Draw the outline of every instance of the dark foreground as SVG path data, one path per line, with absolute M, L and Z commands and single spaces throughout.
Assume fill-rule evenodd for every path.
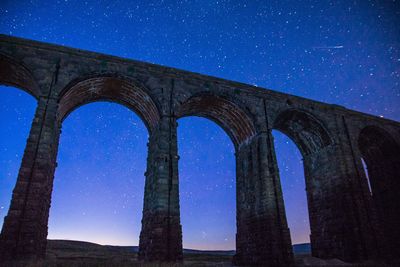
M 38 267 L 108 267 L 157 266 L 232 266 L 232 259 L 235 251 L 214 251 L 184 250 L 184 260 L 182 264 L 144 264 L 139 262 L 137 258 L 137 247 L 129 246 L 104 246 L 88 242 L 61 240 L 48 240 L 48 246 L 46 260 L 42 262 L 33 264 L 23 263 L 15 265 L 5 265 L 11 267 L 15 266 Z M 303 244 L 294 246 L 296 266 L 400 266 L 399 263 L 394 264 L 367 262 L 356 264 L 352 264 L 346 263 L 337 259 L 323 260 L 309 256 L 309 244 Z

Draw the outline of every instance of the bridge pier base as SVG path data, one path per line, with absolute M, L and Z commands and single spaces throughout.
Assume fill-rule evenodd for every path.
M 234 260 L 235 264 L 242 265 L 275 266 L 289 266 L 293 265 L 293 254 L 291 245 L 290 234 L 287 224 L 282 194 L 276 162 L 274 150 L 272 146 L 272 137 L 271 132 L 265 132 L 254 137 L 247 143 L 241 145 L 236 154 L 237 182 L 237 229 L 236 244 L 237 248 Z
M 341 148 L 336 145 L 331 145 L 318 152 L 305 156 L 304 161 L 307 194 L 310 217 L 312 255 L 319 258 L 337 258 L 346 261 L 351 262 L 368 259 L 375 258 L 379 252 L 378 239 L 377 235 L 379 231 L 374 227 L 373 222 L 376 221 L 362 191 L 362 187 L 356 182 L 359 178 L 351 161 L 346 161 L 352 157 L 346 157 L 341 155 Z
M 182 229 L 180 222 L 179 202 L 178 179 L 178 163 L 176 131 L 177 124 L 175 118 L 166 116 L 161 118 L 157 126 L 151 134 L 148 146 L 148 162 L 146 174 L 145 191 L 143 214 L 139 248 L 139 259 L 146 261 L 174 262 L 182 260 Z
M 60 131 L 58 123 L 56 119 L 57 103 L 55 100 L 40 97 L 32 125 L 19 172 L 16 185 L 13 191 L 11 203 L 7 216 L 5 217 L 3 227 L 0 236 L 0 262 L 16 260 L 35 260 L 43 258 L 45 255 L 48 229 L 48 220 L 56 161 Z

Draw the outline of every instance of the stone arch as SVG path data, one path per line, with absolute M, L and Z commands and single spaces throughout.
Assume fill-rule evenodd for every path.
M 255 135 L 256 129 L 253 119 L 245 109 L 227 98 L 213 94 L 201 93 L 193 96 L 186 100 L 180 107 L 176 115 L 178 117 L 195 116 L 204 117 L 210 119 L 222 127 L 232 140 L 236 148 L 241 144 L 251 137 Z
M 282 132 L 291 138 L 296 144 L 299 148 L 303 156 L 311 154 L 318 151 L 323 148 L 331 144 L 332 140 L 328 132 L 320 121 L 312 115 L 304 111 L 296 109 L 290 109 L 282 112 L 277 116 L 273 124 L 273 128 L 278 130 Z
M 250 205 L 245 198 L 239 196 L 245 196 L 247 187 L 244 186 L 244 179 L 249 184 L 248 180 L 253 179 L 241 171 L 241 166 L 248 165 L 247 159 L 249 159 L 248 151 L 249 146 L 259 140 L 256 137 L 257 130 L 255 125 L 255 121 L 250 112 L 240 100 L 233 97 L 219 95 L 208 92 L 201 92 L 190 96 L 180 105 L 175 114 L 177 118 L 192 116 L 203 117 L 212 121 L 219 125 L 230 138 L 236 150 L 235 156 L 236 160 L 236 227 L 236 252 L 241 255 L 236 257 L 235 261 L 242 261 L 247 262 L 241 258 L 247 256 L 242 254 L 248 247 L 250 242 L 244 240 L 248 232 L 246 226 L 250 224 L 245 218 L 247 214 L 245 206 Z M 252 191 L 252 195 L 256 194 Z
M 20 63 L 18 63 L 14 60 L 6 56 L 0 54 L 0 84 L 4 84 L 4 85 L 17 87 L 25 91 L 31 95 L 36 99 L 38 99 L 40 95 L 40 88 L 33 76 L 32 72 L 26 67 Z
M 399 159 L 400 151 L 400 146 L 389 133 L 385 130 L 376 126 L 365 126 L 360 132 L 358 140 L 358 145 L 359 149 L 365 160 L 369 163 L 373 163 L 374 160 L 381 159 L 375 163 L 384 164 L 391 161 L 395 159 Z M 383 161 L 382 159 L 387 159 L 387 161 Z
M 331 241 L 326 238 L 329 234 L 329 224 L 327 227 L 324 218 L 329 216 L 333 216 L 333 212 L 330 208 L 330 201 L 328 195 L 320 194 L 320 192 L 326 188 L 328 183 L 322 181 L 329 178 L 334 172 L 330 169 L 339 167 L 335 165 L 331 166 L 329 161 L 324 160 L 331 157 L 329 149 L 324 149 L 333 143 L 332 138 L 319 119 L 307 112 L 299 109 L 287 109 L 278 114 L 273 124 L 273 128 L 281 132 L 293 140 L 293 141 L 300 151 L 303 157 L 303 166 L 304 172 L 310 229 L 311 234 L 310 237 L 312 255 L 316 257 L 330 257 L 327 247 Z
M 398 200 L 398 193 L 400 189 L 400 146 L 391 135 L 384 129 L 374 126 L 367 126 L 361 130 L 358 139 L 358 147 L 361 154 L 362 158 L 366 164 L 368 175 L 372 193 L 372 198 L 377 208 L 381 223 L 385 236 L 385 244 L 387 244 L 389 253 L 397 256 L 400 251 L 400 230 L 397 225 L 400 225 L 400 203 Z
M 59 97 L 58 118 L 61 122 L 74 110 L 83 105 L 97 101 L 106 101 L 115 102 L 123 105 L 134 111 L 143 121 L 150 133 L 154 128 L 160 119 L 159 110 L 155 102 L 144 87 L 133 81 L 125 77 L 121 77 L 112 75 L 103 75 L 101 76 L 93 76 L 71 82 L 62 92 Z

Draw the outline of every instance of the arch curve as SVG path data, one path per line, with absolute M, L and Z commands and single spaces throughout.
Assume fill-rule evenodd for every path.
M 361 153 L 365 159 L 367 161 L 377 157 L 382 158 L 380 159 L 388 158 L 388 160 L 392 159 L 396 159 L 400 154 L 400 146 L 390 134 L 385 130 L 376 126 L 365 126 L 360 132 L 358 140 L 358 145 Z
M 384 129 L 376 126 L 366 126 L 360 132 L 358 138 L 358 147 L 362 158 L 366 164 L 367 171 L 366 172 L 371 188 L 373 202 L 377 208 L 379 219 L 384 235 L 384 243 L 386 244 L 389 254 L 396 257 L 400 252 L 400 230 L 398 226 L 400 223 L 400 203 L 398 200 L 398 193 L 400 189 L 400 144 L 393 138 L 391 134 Z
M 74 110 L 81 106 L 92 102 L 101 101 L 106 101 L 119 103 L 134 111 L 144 122 L 150 133 L 160 119 L 159 111 L 155 102 L 151 97 L 145 88 L 139 85 L 133 81 L 127 78 L 113 75 L 102 75 L 100 76 L 93 76 L 71 82 L 61 93 L 59 99 L 58 118 L 61 122 Z
M 273 124 L 273 128 L 278 130 L 282 132 L 291 138 L 298 146 L 303 155 L 308 155 L 318 151 L 323 148 L 333 143 L 331 138 L 327 130 L 323 126 L 321 122 L 312 115 L 305 111 L 297 109 L 289 109 L 282 112 L 277 116 Z
M 255 134 L 256 130 L 254 122 L 251 116 L 246 112 L 244 108 L 224 97 L 208 93 L 200 93 L 192 96 L 181 105 L 177 113 L 177 117 L 196 116 L 208 118 L 220 125 L 230 137 L 236 147 Z
M 5 85 L 17 87 L 22 89 L 34 97 L 34 98 L 38 99 L 40 95 L 40 88 L 33 75 L 31 71 L 26 67 L 20 63 L 18 63 L 14 60 L 4 55 L 0 54 L 0 83 Z

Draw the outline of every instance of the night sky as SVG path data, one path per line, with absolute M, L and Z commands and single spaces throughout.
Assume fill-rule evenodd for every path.
M 80 0 L 50 1 L 0 0 L 0 32 L 6 34 L 150 62 L 251 84 L 320 101 L 342 105 L 348 108 L 400 121 L 400 1 L 131 1 L 84 1 Z M 104 244 L 137 245 L 141 226 L 148 132 L 144 124 L 137 115 L 123 106 L 112 103 L 99 102 L 86 105 L 75 111 L 63 122 L 49 223 L 49 238 L 83 240 Z M 204 249 L 233 249 L 235 245 L 235 170 L 234 147 L 227 134 L 216 124 L 205 118 L 189 117 L 178 120 L 178 132 L 181 217 L 184 247 Z M 7 212 L 36 104 L 35 99 L 18 88 L 0 86 L 0 227 Z M 274 130 L 274 135 L 287 215 L 293 243 L 309 242 L 309 228 L 302 158 L 295 144 L 285 135 Z

